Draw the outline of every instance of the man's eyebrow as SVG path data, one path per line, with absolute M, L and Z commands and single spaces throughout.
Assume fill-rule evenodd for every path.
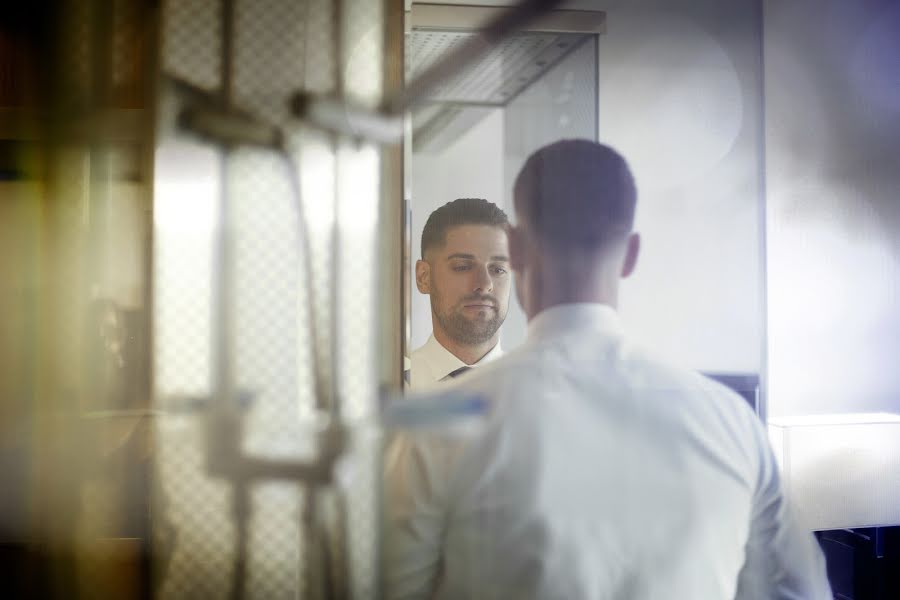
M 471 260 L 475 260 L 476 257 L 472 254 L 462 253 L 455 253 L 446 257 L 446 260 L 460 259 Z M 496 262 L 509 262 L 509 258 L 504 255 L 496 255 L 490 257 L 490 260 Z
M 474 260 L 475 256 L 471 254 L 461 253 L 455 253 L 446 257 L 446 260 L 461 259 Z

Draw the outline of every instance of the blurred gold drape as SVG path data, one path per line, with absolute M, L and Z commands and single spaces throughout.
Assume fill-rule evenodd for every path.
M 159 8 L 155 2 L 140 0 L 70 2 L 40 2 L 5 8 L 0 19 L 0 318 L 0 484 L 4 497 L 0 509 L 0 570 L 6 595 L 32 597 L 140 597 L 149 590 L 147 476 L 149 432 L 142 415 L 150 403 L 150 256 L 154 89 Z

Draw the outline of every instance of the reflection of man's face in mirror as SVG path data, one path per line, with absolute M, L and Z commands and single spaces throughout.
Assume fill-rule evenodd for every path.
M 419 291 L 430 296 L 435 337 L 448 339 L 462 346 L 475 346 L 483 344 L 495 337 L 507 314 L 511 279 L 507 235 L 505 229 L 489 225 L 461 225 L 448 228 L 443 245 L 429 248 L 423 260 L 418 261 L 416 267 L 416 283 Z

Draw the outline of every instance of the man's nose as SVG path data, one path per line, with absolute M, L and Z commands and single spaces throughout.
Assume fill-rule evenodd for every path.
M 493 280 L 487 268 L 476 269 L 475 291 L 491 292 L 493 288 Z

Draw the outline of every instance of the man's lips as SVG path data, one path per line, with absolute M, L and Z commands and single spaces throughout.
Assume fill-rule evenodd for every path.
M 496 307 L 492 304 L 484 303 L 469 303 L 464 305 L 465 308 L 494 308 Z

